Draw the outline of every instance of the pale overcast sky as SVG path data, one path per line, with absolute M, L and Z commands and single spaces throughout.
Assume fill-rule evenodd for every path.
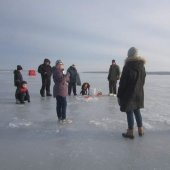
M 25 69 L 33 68 L 37 69 L 38 65 L 42 63 L 45 58 L 49 58 L 54 66 L 56 59 L 62 59 L 66 67 L 72 64 L 76 64 L 79 71 L 107 71 L 112 59 L 115 59 L 118 65 L 122 68 L 124 61 L 127 56 L 127 52 L 130 47 L 134 46 L 139 49 L 139 54 L 146 58 L 146 67 L 147 71 L 170 71 L 170 0 L 83 0 L 0 0 L 0 54 L 1 60 L 0 65 L 0 69 L 14 69 L 17 64 L 21 64 Z

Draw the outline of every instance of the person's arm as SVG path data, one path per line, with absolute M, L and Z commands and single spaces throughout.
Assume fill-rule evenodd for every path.
M 38 73 L 40 73 L 41 75 L 42 71 L 42 66 L 41 64 L 38 68 Z
M 121 79 L 120 78 L 120 68 L 121 67 L 117 66 L 117 80 Z
M 129 75 L 128 74 L 128 70 L 124 67 L 121 75 L 119 84 L 117 97 L 120 98 L 124 95 L 125 92 L 128 85 L 128 79 Z
M 107 79 L 110 80 L 110 78 L 111 66 L 110 66 L 108 75 Z

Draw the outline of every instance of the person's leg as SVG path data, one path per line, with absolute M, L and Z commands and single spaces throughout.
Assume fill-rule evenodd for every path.
M 109 81 L 109 93 L 112 94 L 113 92 L 113 82 L 111 81 Z
M 26 94 L 24 93 L 20 93 L 19 97 L 20 95 L 19 99 L 20 97 L 20 101 L 23 105 L 25 102 L 25 98 Z
M 77 95 L 76 88 L 76 83 L 73 83 L 73 94 L 76 95 Z
M 26 92 L 25 95 L 24 101 L 26 101 L 30 102 L 30 97 L 28 92 Z
M 46 79 L 44 77 L 40 77 L 42 78 L 42 86 L 40 90 L 40 93 L 43 98 L 45 95 L 45 91 L 46 83 Z
M 140 109 L 136 109 L 135 111 L 134 109 L 134 113 L 137 124 L 138 127 L 142 127 L 142 117 L 140 111 Z
M 116 94 L 117 94 L 117 90 L 116 83 L 117 85 L 117 80 L 116 80 L 114 81 L 113 82 L 113 93 Z
M 68 95 L 70 96 L 71 95 L 72 85 L 70 82 L 68 85 Z
M 123 137 L 133 139 L 134 137 L 133 132 L 134 122 L 133 111 L 128 111 L 127 113 L 126 111 L 127 117 L 128 128 L 126 133 L 122 133 L 122 135 Z
M 15 96 L 16 100 L 18 100 L 19 88 L 20 87 L 17 87 L 15 92 Z
M 66 97 L 62 97 L 62 120 L 66 119 L 66 114 L 67 102 Z
M 46 81 L 46 95 L 48 96 L 52 96 L 50 93 L 50 92 L 51 78 L 49 76 Z
M 135 118 L 137 123 L 139 136 L 143 136 L 144 135 L 144 131 L 143 127 L 142 118 L 141 114 L 140 109 L 136 109 L 135 111 L 134 109 Z
M 16 93 L 15 91 L 16 104 L 19 104 L 20 102 L 19 92 L 19 88 L 17 86 Z
M 56 110 L 58 119 L 61 120 L 62 118 L 62 111 L 61 113 L 62 109 L 62 103 L 61 96 L 57 96 L 56 99 Z
M 129 111 L 125 114 L 127 114 L 127 117 L 128 129 L 133 129 L 134 125 L 134 120 L 133 111 Z

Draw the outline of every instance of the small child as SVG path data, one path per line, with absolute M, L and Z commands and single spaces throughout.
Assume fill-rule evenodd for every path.
M 16 104 L 20 104 L 18 103 L 24 104 L 26 100 L 27 101 L 30 102 L 30 97 L 29 92 L 27 86 L 27 82 L 26 81 L 22 81 L 19 87 L 18 87 L 15 95 L 16 99 Z
M 85 95 L 90 95 L 90 84 L 86 82 L 84 83 L 83 84 L 81 88 L 82 89 L 80 93 L 80 94 Z

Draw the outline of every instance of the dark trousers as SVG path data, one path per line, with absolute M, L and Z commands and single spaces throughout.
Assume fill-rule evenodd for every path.
M 15 96 L 16 98 L 16 99 L 20 101 L 22 103 L 25 101 L 30 101 L 30 97 L 28 93 L 19 93 L 17 89 Z
M 59 121 L 60 120 L 66 119 L 66 114 L 67 102 L 66 97 L 58 96 L 56 98 L 56 110 Z
M 18 97 L 19 90 L 19 86 L 17 86 L 15 93 L 15 99 L 19 100 Z
M 50 94 L 50 89 L 51 81 L 51 77 L 41 77 L 42 79 L 42 86 L 40 91 L 41 95 L 45 95 L 45 91 L 46 89 L 46 94 Z
M 143 126 L 142 123 L 142 118 L 141 114 L 140 109 L 135 109 L 137 110 L 134 110 L 126 112 L 127 116 L 127 120 L 128 126 L 129 129 L 133 129 L 134 125 L 134 114 L 135 116 L 135 117 L 137 124 L 138 127 L 142 127 Z
M 71 95 L 71 92 L 73 88 L 73 94 L 76 95 L 77 95 L 76 88 L 76 83 L 69 83 L 68 88 L 68 94 Z
M 117 86 L 117 80 L 110 80 L 109 83 L 109 93 L 117 94 L 115 93 L 117 93 L 117 89 L 116 84 Z

